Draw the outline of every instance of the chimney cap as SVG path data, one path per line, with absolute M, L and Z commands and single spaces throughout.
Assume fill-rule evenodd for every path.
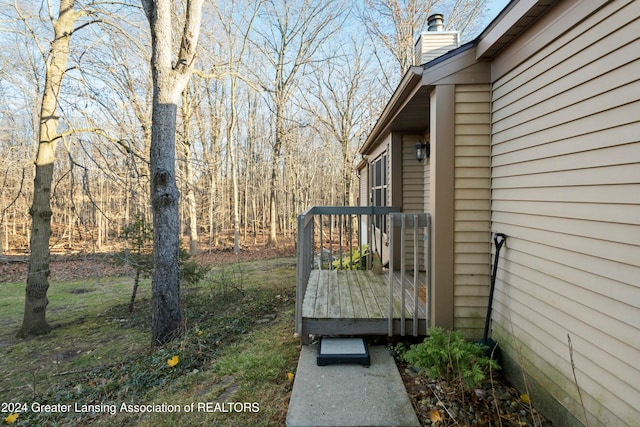
M 428 31 L 443 31 L 444 27 L 443 20 L 444 18 L 443 14 L 439 13 L 433 13 L 435 14 L 430 15 L 427 20 L 428 26 Z

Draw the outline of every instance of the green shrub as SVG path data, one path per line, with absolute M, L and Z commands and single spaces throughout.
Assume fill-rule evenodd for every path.
M 368 255 L 368 245 L 364 245 L 360 248 L 357 247 L 352 249 L 350 253 L 345 256 L 341 259 L 333 260 L 332 265 L 333 269 L 354 270 L 361 270 L 366 268 L 366 258 Z
M 432 380 L 441 379 L 451 382 L 459 381 L 465 389 L 478 388 L 484 379 L 489 368 L 496 370 L 500 368 L 498 363 L 485 355 L 487 347 L 474 343 L 465 340 L 460 333 L 452 331 L 445 331 L 441 328 L 430 328 L 428 337 L 422 343 L 413 345 L 403 354 L 403 359 L 408 363 L 423 372 Z
M 180 248 L 180 282 L 193 286 L 197 285 L 210 271 L 210 267 L 203 265 L 192 259 L 192 256 L 184 249 Z

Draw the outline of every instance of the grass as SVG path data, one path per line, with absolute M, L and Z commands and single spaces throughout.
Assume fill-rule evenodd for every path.
M 298 357 L 297 341 L 293 336 L 295 289 L 295 267 L 292 259 L 274 259 L 214 268 L 207 278 L 194 287 L 183 290 L 183 304 L 186 332 L 184 337 L 159 350 L 149 350 L 149 282 L 142 283 L 134 314 L 129 314 L 126 309 L 132 284 L 128 278 L 101 279 L 99 284 L 85 281 L 53 283 L 49 292 L 49 319 L 54 329 L 49 335 L 22 341 L 14 337 L 20 321 L 24 284 L 0 284 L 3 302 L 0 306 L 0 349 L 4 357 L 0 374 L 0 402 L 27 402 L 27 412 L 20 413 L 15 425 L 119 425 L 167 426 L 176 424 L 234 426 L 275 426 L 284 424 L 291 386 L 288 373 L 294 373 Z M 48 410 L 37 413 L 32 410 L 32 403 L 73 406 L 70 411 L 58 413 Z M 164 404 L 162 413 L 142 413 L 140 405 L 129 412 L 122 405 Z M 75 412 L 75 405 L 96 405 L 93 412 Z M 172 368 L 166 361 L 177 355 L 180 361 Z M 167 405 L 173 405 L 181 411 L 171 414 Z M 3 412 L 1 420 L 10 413 Z

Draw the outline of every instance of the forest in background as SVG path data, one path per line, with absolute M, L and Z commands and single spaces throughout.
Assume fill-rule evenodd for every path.
M 297 215 L 313 205 L 347 205 L 356 203 L 355 163 L 357 151 L 409 64 L 416 35 L 426 29 L 426 17 L 435 12 L 444 12 L 446 29 L 460 30 L 463 42 L 472 38 L 485 24 L 486 0 L 362 0 L 357 2 L 298 0 L 233 0 L 205 1 L 195 69 L 178 105 L 176 142 L 177 176 L 180 193 L 180 225 L 187 249 L 221 246 L 223 238 L 235 232 L 243 246 L 268 242 L 277 247 L 275 235 L 294 236 Z M 139 1 L 117 1 L 78 1 L 81 12 L 70 41 L 68 67 L 57 99 L 61 140 L 57 151 L 52 188 L 52 253 L 115 251 L 121 247 L 123 231 L 140 217 L 151 223 L 149 169 L 152 81 L 150 71 L 151 44 L 148 24 Z M 21 1 L 1 0 L 0 35 L 4 47 L 0 56 L 0 254 L 28 253 L 31 222 L 29 212 L 33 198 L 34 164 L 47 56 L 53 37 L 52 22 L 57 18 L 57 1 Z M 176 14 L 185 5 L 176 1 Z

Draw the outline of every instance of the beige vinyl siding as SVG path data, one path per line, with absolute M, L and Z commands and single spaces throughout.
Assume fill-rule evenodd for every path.
M 419 141 L 420 135 L 403 135 L 402 140 L 402 208 L 403 212 L 415 212 L 420 213 L 424 212 L 424 173 L 425 161 L 420 163 L 416 160 L 415 153 L 415 144 Z M 414 252 L 414 241 L 413 230 L 411 229 L 406 231 L 405 237 L 406 247 L 406 264 L 408 269 L 413 269 Z M 424 270 L 424 251 L 422 248 L 418 255 L 420 269 Z
M 588 1 L 582 5 L 595 10 L 591 16 L 562 33 L 562 19 L 546 16 L 544 31 L 556 31 L 560 35 L 548 45 L 532 48 L 535 27 L 504 52 L 500 63 L 504 72 L 510 53 L 531 49 L 531 56 L 505 73 L 494 83 L 492 101 L 492 231 L 508 234 L 500 262 L 494 306 L 493 336 L 507 354 L 582 422 L 584 418 L 571 367 L 567 335 L 571 337 L 577 378 L 591 426 L 638 425 L 640 407 L 640 205 L 640 3 L 619 0 L 597 9 Z
M 402 208 L 404 212 L 423 212 L 424 206 L 424 182 L 423 173 L 425 162 L 420 163 L 416 160 L 415 153 L 415 145 L 418 141 L 419 135 L 404 135 L 402 142 Z
M 423 170 L 423 212 L 430 212 L 431 209 L 430 204 L 431 195 L 430 194 L 431 166 L 431 163 L 429 157 L 425 162 Z
M 359 171 L 359 195 L 358 206 L 369 206 L 369 175 L 370 173 L 368 164 L 364 166 Z
M 455 122 L 455 174 L 454 271 L 454 327 L 468 338 L 478 338 L 482 336 L 488 298 L 490 278 L 490 135 L 490 85 L 456 85 Z

